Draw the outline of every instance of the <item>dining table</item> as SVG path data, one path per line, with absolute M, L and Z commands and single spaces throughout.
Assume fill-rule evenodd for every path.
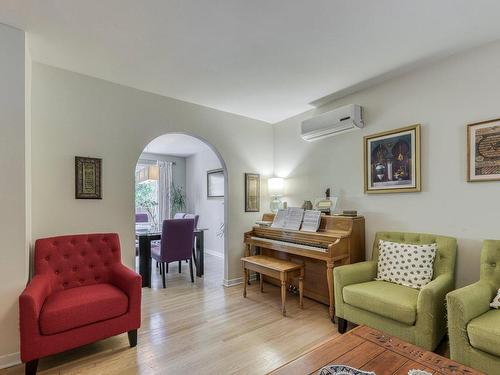
M 151 288 L 152 265 L 151 248 L 151 241 L 161 241 L 162 233 L 159 231 L 154 231 L 146 229 L 136 229 L 136 239 L 138 242 L 139 272 L 142 278 L 142 287 L 146 287 Z M 204 232 L 209 228 L 196 228 L 194 231 L 194 235 L 193 258 L 196 270 L 196 277 L 202 277 L 204 273 Z

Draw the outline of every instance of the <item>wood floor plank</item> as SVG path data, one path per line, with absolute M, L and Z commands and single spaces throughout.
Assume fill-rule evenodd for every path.
M 336 327 L 329 320 L 328 307 L 305 298 L 303 311 L 298 305 L 298 296 L 287 295 L 287 317 L 282 317 L 280 309 L 280 289 L 267 284 L 264 293 L 260 293 L 258 282 L 249 286 L 248 298 L 242 299 L 242 285 L 229 288 L 222 287 L 223 271 L 222 259 L 205 254 L 205 277 L 196 279 L 194 285 L 190 282 L 188 265 L 183 262 L 181 275 L 176 270 L 167 274 L 167 288 L 163 290 L 157 269 L 153 267 L 153 289 L 143 289 L 142 313 L 142 326 L 138 333 L 138 347 L 130 349 L 126 334 L 120 335 L 40 360 L 39 375 L 59 374 L 98 375 L 202 373 L 207 374 L 264 374 L 295 358 L 312 347 L 338 335 Z M 24 365 L 0 370 L 1 375 L 24 375 Z

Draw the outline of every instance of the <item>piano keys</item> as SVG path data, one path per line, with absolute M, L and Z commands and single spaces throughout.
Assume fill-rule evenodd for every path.
M 305 266 L 304 290 L 305 296 L 329 306 L 329 314 L 332 321 L 334 316 L 333 267 L 358 262 L 365 260 L 365 241 L 364 218 L 360 216 L 352 217 L 322 215 L 319 230 L 315 232 L 309 232 L 267 227 L 254 226 L 252 230 L 244 234 L 245 256 L 258 253 L 296 262 Z M 274 214 L 264 214 L 262 221 L 273 221 Z M 264 281 L 277 285 L 277 281 L 266 277 Z M 298 280 L 292 279 L 291 284 L 298 286 Z

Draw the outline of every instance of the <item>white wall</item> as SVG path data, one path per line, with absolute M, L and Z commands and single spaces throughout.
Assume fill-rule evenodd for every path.
M 64 234 L 103 231 L 116 231 L 120 235 L 124 261 L 131 267 L 134 263 L 134 171 L 139 156 L 146 145 L 157 136 L 170 132 L 183 132 L 203 138 L 218 151 L 226 163 L 228 174 L 228 204 L 225 208 L 227 213 L 226 252 L 229 267 L 225 269 L 225 279 L 231 279 L 241 277 L 240 257 L 243 253 L 243 233 L 262 215 L 258 213 L 244 213 L 244 191 L 243 176 L 245 172 L 271 173 L 273 160 L 272 127 L 263 122 L 152 94 L 34 62 L 32 76 L 32 210 L 33 238 Z M 103 159 L 103 200 L 74 200 L 74 159 L 75 155 L 99 157 Z
M 217 236 L 220 227 L 224 222 L 224 198 L 207 198 L 207 171 L 222 168 L 222 166 L 216 154 L 211 150 L 206 150 L 195 154 L 187 158 L 186 168 L 187 204 L 187 212 L 199 214 L 198 228 L 209 228 L 205 233 L 205 249 L 211 252 L 219 254 L 223 257 L 224 245 L 223 238 Z
M 0 168 L 2 175 L 0 186 L 0 204 L 3 213 L 0 219 L 0 262 L 1 266 L 0 275 L 0 331 L 3 338 L 0 342 L 0 368 L 10 365 L 19 361 L 18 309 L 18 297 L 24 288 L 28 277 L 27 259 L 28 249 L 26 238 L 27 234 L 27 212 L 26 169 L 26 133 L 29 133 L 29 118 L 25 119 L 25 104 L 29 104 L 29 96 L 25 99 L 25 87 L 29 87 L 29 83 L 25 83 L 25 69 L 29 72 L 29 64 L 25 64 L 25 35 L 23 31 L 0 24 L 0 44 L 2 51 L 0 58 L 0 111 L 1 115 L 0 130 Z
M 288 176 L 286 200 L 299 205 L 303 200 L 322 196 L 326 187 L 331 187 L 334 193 L 340 195 L 339 208 L 357 210 L 366 217 L 367 242 L 370 254 L 375 231 L 383 230 L 426 232 L 454 236 L 459 239 L 457 282 L 459 286 L 473 282 L 478 278 L 481 241 L 487 238 L 500 239 L 500 182 L 466 183 L 466 124 L 500 117 L 500 42 L 476 49 L 344 98 L 317 110 L 305 113 L 275 125 L 275 170 L 279 174 Z M 419 193 L 368 195 L 363 194 L 363 136 L 416 123 L 422 123 L 422 177 L 423 191 Z M 364 106 L 366 126 L 363 130 L 310 143 L 300 140 L 300 122 L 312 115 L 350 103 Z

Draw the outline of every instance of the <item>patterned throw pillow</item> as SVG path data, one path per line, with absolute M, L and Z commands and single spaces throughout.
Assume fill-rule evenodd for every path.
M 417 289 L 420 289 L 432 280 L 433 272 L 433 265 L 437 249 L 437 243 L 418 245 L 392 242 L 388 241 L 380 240 L 379 245 L 378 271 L 376 280 L 381 280 L 395 283 Z
M 493 299 L 491 303 L 490 302 L 490 306 L 496 309 L 499 309 L 500 307 L 500 289 L 498 289 L 497 294 Z

